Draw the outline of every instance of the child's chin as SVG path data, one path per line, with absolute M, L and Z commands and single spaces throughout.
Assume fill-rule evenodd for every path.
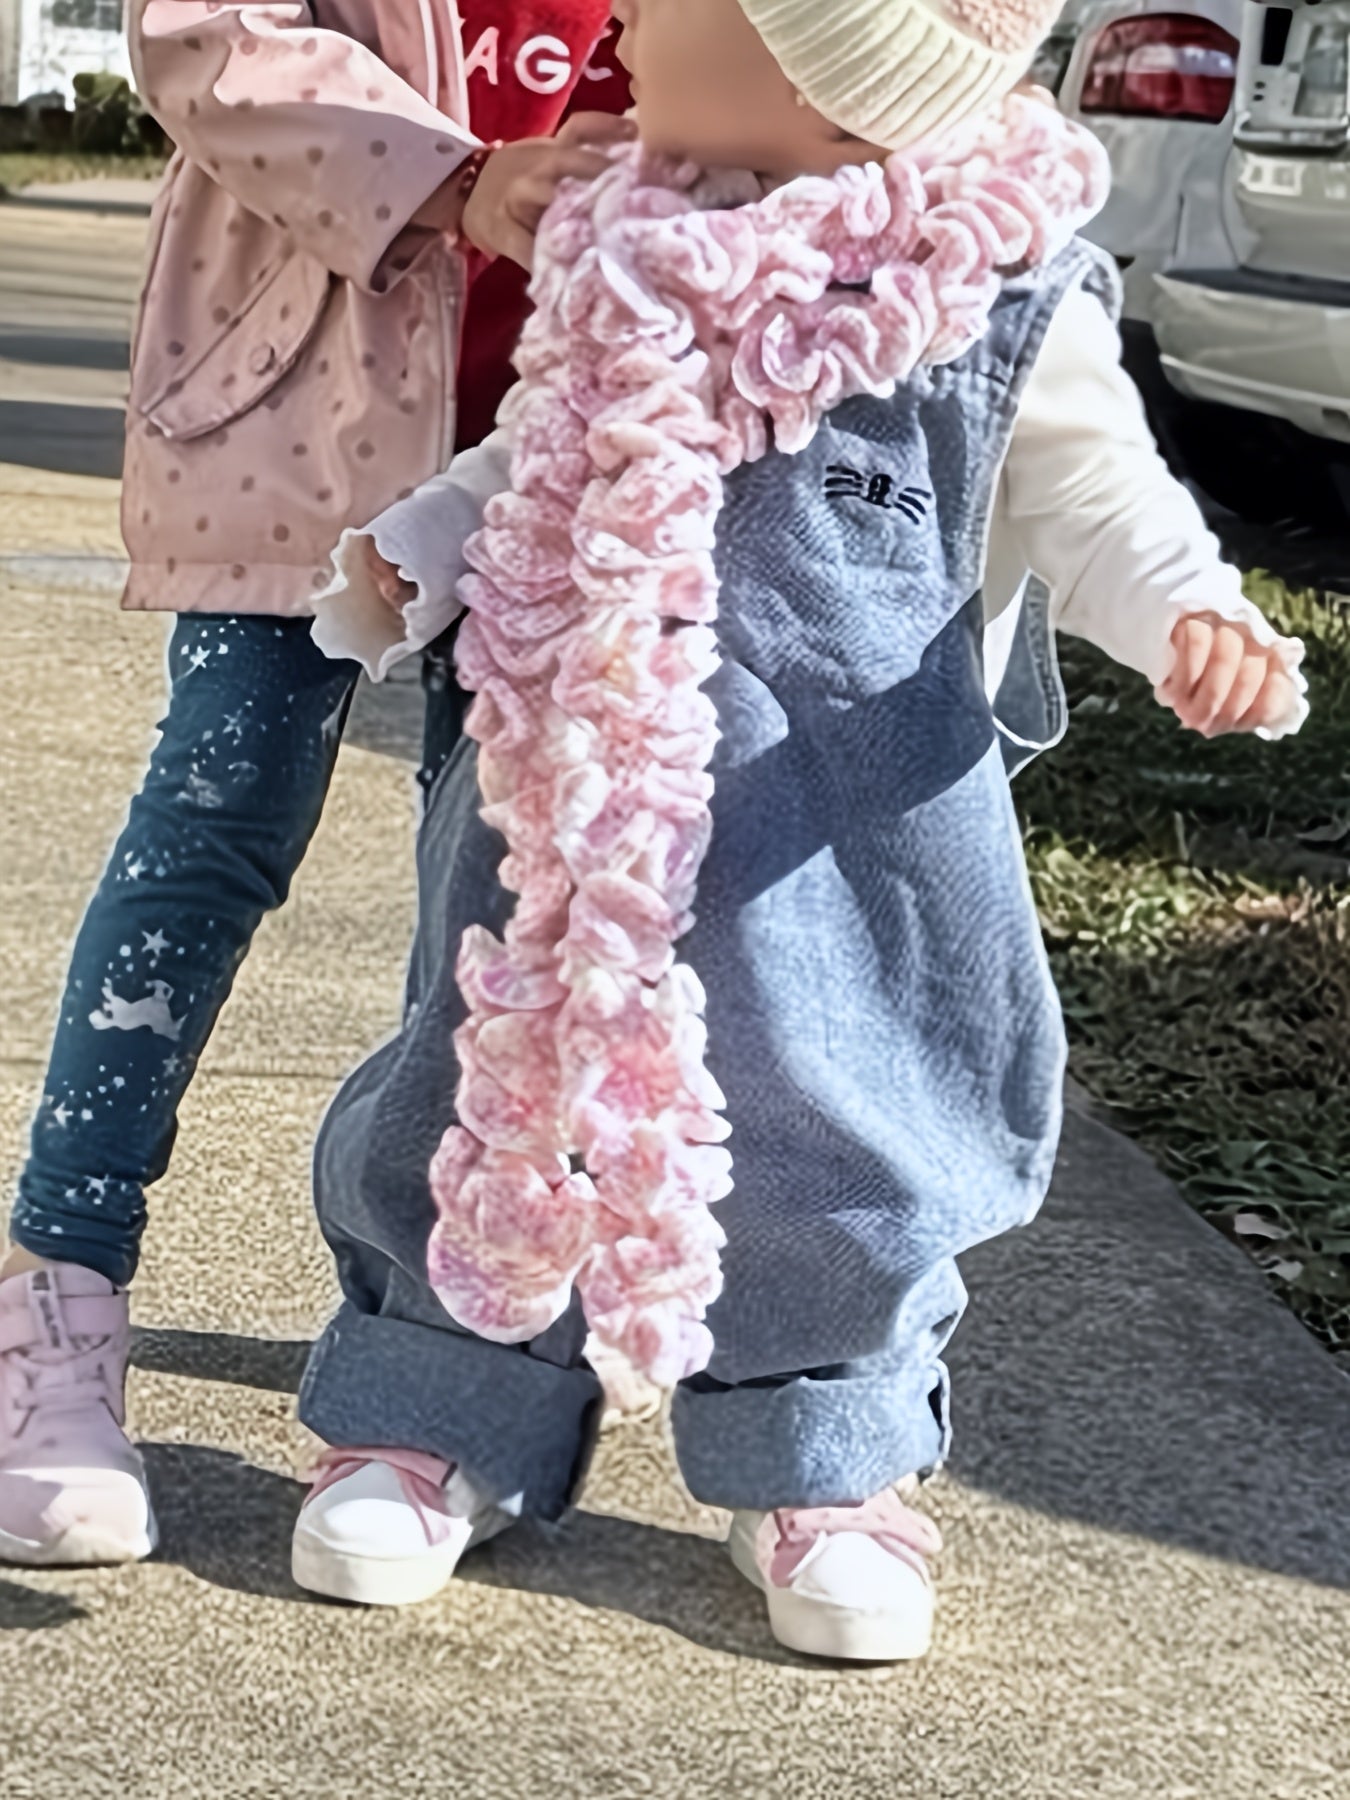
M 629 116 L 635 120 L 642 148 L 653 156 L 678 162 L 690 162 L 704 168 L 746 166 L 733 154 L 728 154 L 725 146 L 701 143 L 695 135 L 692 139 L 686 121 L 675 122 L 664 118 L 650 106 L 644 109 L 639 98 Z

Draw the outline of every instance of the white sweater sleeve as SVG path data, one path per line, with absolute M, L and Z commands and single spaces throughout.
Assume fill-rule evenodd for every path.
M 499 428 L 480 445 L 457 456 L 448 469 L 387 510 L 361 530 L 347 529 L 333 554 L 334 580 L 317 598 L 313 637 L 328 657 L 358 661 L 372 680 L 382 681 L 398 662 L 430 645 L 463 610 L 457 598 L 458 583 L 467 570 L 463 546 L 481 526 L 487 501 L 510 486 L 511 437 Z M 370 537 L 379 553 L 418 589 L 415 596 L 399 612 L 379 595 L 367 573 L 358 541 Z
M 1151 437 L 1138 392 L 1120 365 L 1120 338 L 1100 304 L 1081 288 L 1068 295 L 1055 316 L 1020 405 L 996 504 L 993 535 L 1012 539 L 1025 566 L 1039 574 L 1051 591 L 1053 621 L 1059 630 L 1089 639 L 1117 661 L 1146 675 L 1156 688 L 1167 678 L 1173 659 L 1171 632 L 1182 615 L 1206 611 L 1246 626 L 1260 644 L 1277 647 L 1296 692 L 1290 710 L 1265 736 L 1276 738 L 1297 730 L 1307 715 L 1302 643 L 1280 637 L 1242 593 L 1239 571 L 1225 562 L 1191 494 L 1169 473 Z

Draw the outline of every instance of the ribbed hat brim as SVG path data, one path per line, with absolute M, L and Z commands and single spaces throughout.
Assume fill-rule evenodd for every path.
M 897 149 L 949 129 L 996 104 L 1027 72 L 1035 46 L 1013 56 L 989 50 L 917 0 L 741 0 L 742 8 L 790 82 L 833 124 L 866 141 Z

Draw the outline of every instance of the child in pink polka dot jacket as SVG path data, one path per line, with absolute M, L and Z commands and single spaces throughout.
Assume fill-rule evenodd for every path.
M 170 647 L 170 698 L 158 745 L 75 945 L 50 1064 L 0 1266 L 0 1561 L 51 1564 L 130 1560 L 149 1554 L 155 1535 L 143 1464 L 123 1430 L 128 1304 L 149 1186 L 168 1166 L 179 1103 L 263 913 L 281 903 L 319 817 L 358 670 L 328 661 L 311 641 L 309 611 L 338 535 L 426 481 L 492 414 L 523 307 L 523 284 L 504 265 L 529 263 L 534 230 L 559 181 L 602 168 L 599 146 L 625 132 L 626 79 L 598 48 L 609 24 L 607 0 L 133 0 L 129 30 L 140 90 L 179 148 L 153 221 L 150 272 L 134 348 L 123 518 L 132 564 L 125 605 L 180 614 Z M 574 93 L 588 106 L 553 135 Z M 455 396 L 456 357 L 463 359 L 471 392 Z

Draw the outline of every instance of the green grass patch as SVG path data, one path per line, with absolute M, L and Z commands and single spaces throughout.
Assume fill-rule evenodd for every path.
M 73 153 L 44 153 L 15 152 L 0 154 L 0 191 L 20 192 L 30 185 L 65 184 L 81 180 L 105 178 L 153 180 L 163 172 L 165 161 L 155 156 L 128 156 Z
M 1032 767 L 1017 785 L 1032 880 L 1069 1026 L 1073 1073 L 1124 1129 L 1147 1146 L 1198 1209 L 1253 1253 L 1301 1319 L 1334 1351 L 1350 1358 L 1350 605 L 1253 577 L 1248 592 L 1280 626 L 1306 639 L 1313 714 L 1299 737 L 1275 746 L 1247 738 L 1203 742 L 1155 703 L 1146 684 L 1079 642 L 1063 646 L 1073 722 L 1064 746 Z

